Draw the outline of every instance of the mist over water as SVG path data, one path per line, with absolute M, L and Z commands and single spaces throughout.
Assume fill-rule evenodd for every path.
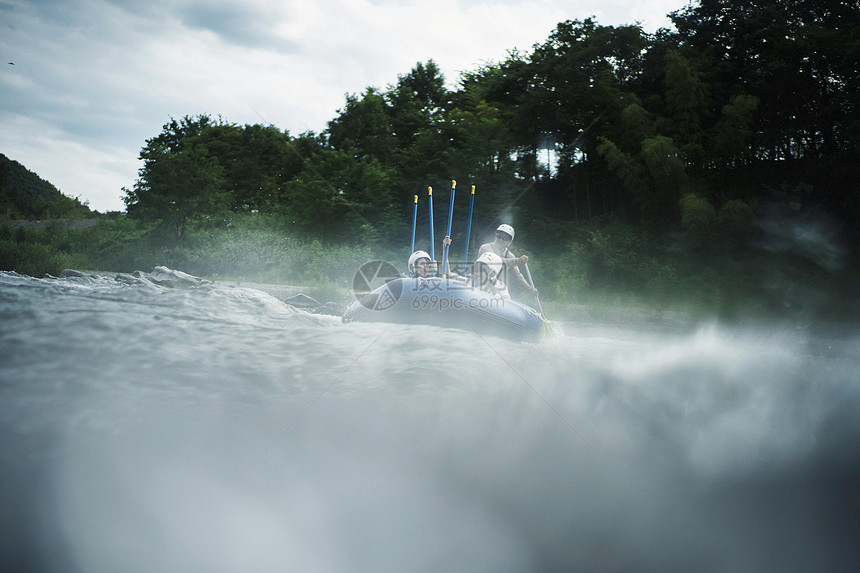
M 299 311 L 258 290 L 217 285 L 176 290 L 150 282 L 91 277 L 36 279 L 0 272 L 0 493 L 4 500 L 0 561 L 15 571 L 489 571 L 850 571 L 860 558 L 860 334 L 855 328 L 836 333 L 811 325 L 732 327 L 718 324 L 647 326 L 573 322 L 562 323 L 562 334 L 531 345 L 435 327 L 352 323 Z

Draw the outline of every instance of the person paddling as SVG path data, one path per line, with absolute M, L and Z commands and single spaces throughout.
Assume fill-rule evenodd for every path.
M 481 246 L 479 250 L 479 256 L 488 253 L 492 253 L 500 257 L 504 264 L 506 273 L 513 277 L 511 280 L 519 288 L 527 292 L 533 296 L 537 297 L 538 293 L 537 289 L 532 287 L 519 269 L 517 265 L 527 263 L 528 257 L 524 255 L 517 257 L 510 251 L 509 247 L 515 236 L 515 232 L 512 226 L 505 224 L 501 224 L 496 230 L 494 242 L 486 243 Z
M 449 262 L 447 261 L 446 277 L 466 284 L 499 297 L 504 300 L 511 300 L 507 287 L 501 277 L 504 266 L 502 259 L 494 253 L 488 252 L 480 255 L 475 262 L 472 275 L 467 277 L 451 271 Z M 453 241 L 447 235 L 443 240 L 443 245 L 450 245 Z

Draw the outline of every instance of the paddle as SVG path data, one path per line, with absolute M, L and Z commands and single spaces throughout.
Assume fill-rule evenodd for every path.
M 473 209 L 475 194 L 475 185 L 472 185 L 471 190 L 471 194 L 467 227 L 467 233 L 465 243 L 465 249 L 463 263 L 465 266 L 468 262 L 468 253 L 469 247 L 472 218 Z
M 526 276 L 531 287 L 531 288 L 536 290 L 527 263 L 523 263 L 526 272 Z M 537 302 L 539 312 L 543 317 L 543 312 L 539 298 L 536 293 L 534 296 Z
M 452 223 L 453 209 L 455 197 L 456 185 L 456 180 L 452 180 L 452 186 L 449 204 L 449 209 L 447 231 L 446 235 L 450 238 L 452 227 Z M 443 278 L 447 278 L 448 260 L 448 256 L 450 245 L 449 243 L 444 246 L 443 259 Z
M 429 208 L 430 232 L 431 238 L 430 242 L 430 246 L 431 262 L 435 260 L 435 240 L 434 235 L 433 212 L 433 206 L 432 187 L 428 186 Z
M 412 228 L 412 244 L 411 242 L 410 256 L 415 250 L 415 240 L 417 219 L 418 195 L 414 195 L 413 223 Z

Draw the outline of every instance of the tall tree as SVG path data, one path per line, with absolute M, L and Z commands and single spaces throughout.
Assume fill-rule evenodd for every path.
M 282 132 L 273 126 L 251 125 L 240 126 L 222 123 L 211 127 L 202 134 L 200 141 L 205 144 L 211 156 L 217 159 L 224 171 L 225 186 L 230 195 L 230 206 L 233 211 L 270 212 L 281 201 L 284 193 L 284 184 L 304 169 L 302 158 L 292 150 L 293 143 L 288 132 Z
M 397 138 L 399 146 L 403 148 L 414 142 L 416 138 L 438 119 L 440 114 L 448 103 L 449 97 L 444 78 L 435 62 L 431 60 L 426 63 L 419 63 L 407 74 L 399 76 L 397 84 L 390 87 L 384 94 L 389 110 L 389 115 L 393 132 Z
M 845 144 L 845 130 L 858 119 L 856 103 L 849 103 L 847 96 L 857 89 L 857 77 L 860 72 L 860 49 L 857 38 L 860 33 L 860 7 L 859 3 L 834 0 L 754 0 L 746 3 L 727 0 L 702 0 L 670 15 L 678 30 L 677 36 L 682 46 L 694 49 L 707 63 L 709 82 L 715 89 L 713 101 L 720 107 L 742 92 L 755 96 L 764 104 L 760 110 L 761 134 L 757 142 L 761 156 L 772 159 L 790 159 L 816 156 L 823 151 L 837 149 Z
M 647 37 L 638 25 L 621 27 L 601 26 L 591 19 L 581 21 L 567 21 L 559 24 L 544 44 L 537 46 L 530 59 L 527 103 L 520 107 L 519 131 L 515 134 L 522 145 L 538 145 L 542 134 L 553 133 L 561 147 L 572 146 L 582 150 L 586 155 L 594 149 L 594 136 L 584 131 L 609 108 L 621 109 L 620 103 L 626 91 L 633 91 L 642 63 L 643 51 L 647 44 Z
M 327 132 L 331 146 L 349 152 L 357 158 L 371 156 L 382 161 L 390 161 L 396 144 L 389 110 L 384 96 L 374 88 L 368 88 L 361 98 L 354 95 L 347 95 L 345 106 L 338 111 L 338 115 L 328 123 Z
M 190 221 L 199 216 L 225 212 L 229 205 L 229 196 L 224 188 L 223 171 L 217 159 L 210 155 L 206 146 L 200 142 L 203 132 L 213 124 L 207 115 L 195 118 L 186 117 L 178 122 L 174 120 L 165 125 L 160 135 L 148 140 L 139 157 L 144 163 L 133 189 L 125 191 L 124 201 L 131 217 L 159 220 L 178 240 L 183 237 Z
M 673 50 L 666 55 L 665 92 L 665 113 L 670 122 L 665 134 L 671 136 L 689 162 L 700 164 L 704 159 L 703 125 L 707 118 L 706 98 L 707 90 L 699 72 L 689 60 Z

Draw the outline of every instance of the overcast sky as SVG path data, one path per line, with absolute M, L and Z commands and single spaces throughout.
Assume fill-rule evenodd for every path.
M 368 87 L 386 88 L 420 61 L 435 60 L 451 88 L 456 87 L 460 72 L 473 70 L 485 63 L 502 61 L 511 49 L 527 50 L 546 39 L 559 21 L 594 17 L 601 26 L 641 23 L 647 32 L 671 25 L 665 15 L 686 5 L 688 0 L 439 0 L 206 0 L 0 0 L 0 153 L 19 162 L 72 197 L 77 197 L 99 211 L 124 210 L 122 188 L 133 186 L 140 164 L 137 157 L 146 140 L 159 134 L 167 120 L 187 115 L 208 114 L 239 124 L 268 123 L 296 134 L 309 130 L 321 132 L 343 104 L 345 93 L 361 93 Z

